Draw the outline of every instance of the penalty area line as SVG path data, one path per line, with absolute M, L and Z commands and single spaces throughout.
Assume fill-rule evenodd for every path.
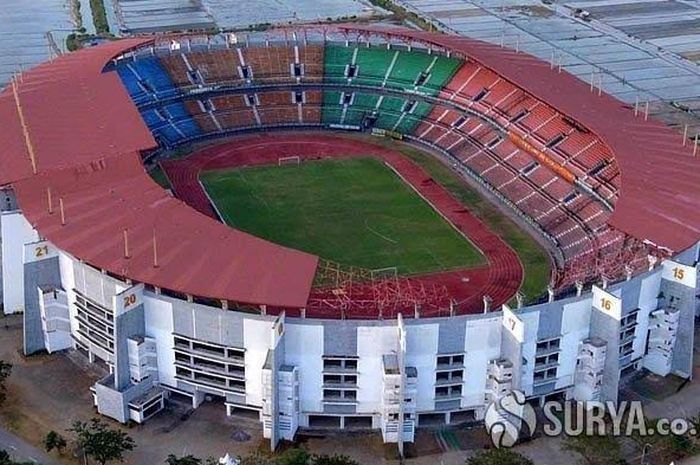
M 369 225 L 367 219 L 365 219 L 364 222 L 366 229 L 370 231 L 372 233 L 388 242 L 395 244 L 399 243 L 395 240 L 386 236 L 375 230 L 371 227 Z

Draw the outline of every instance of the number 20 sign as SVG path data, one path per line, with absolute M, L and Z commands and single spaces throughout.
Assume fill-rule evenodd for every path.
M 116 301 L 115 306 L 118 315 L 119 314 L 127 312 L 139 306 L 143 301 L 143 284 L 138 284 L 123 291 L 115 296 Z

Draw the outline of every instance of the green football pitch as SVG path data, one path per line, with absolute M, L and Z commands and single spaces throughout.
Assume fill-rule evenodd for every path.
M 399 273 L 406 275 L 481 265 L 486 262 L 481 253 L 388 168 L 374 157 L 315 161 L 277 166 L 252 167 L 202 173 L 201 180 L 226 223 L 236 228 L 276 243 L 315 254 L 342 264 L 374 269 L 396 267 Z

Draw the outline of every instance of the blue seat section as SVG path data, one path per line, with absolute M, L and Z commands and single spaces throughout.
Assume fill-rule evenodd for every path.
M 141 115 L 149 128 L 157 139 L 166 145 L 171 145 L 184 137 L 182 133 L 177 130 L 172 121 L 168 118 L 163 110 L 158 110 L 151 109 L 147 110 L 141 111 Z
M 164 107 L 164 111 L 169 115 L 171 121 L 184 133 L 185 137 L 189 137 L 194 136 L 202 132 L 198 125 L 193 119 L 182 103 L 178 103 L 174 104 L 171 104 Z
M 123 61 L 116 66 L 117 71 L 132 99 L 137 106 L 156 102 L 161 99 L 177 95 L 178 89 L 168 73 L 163 67 L 156 56 L 139 57 L 134 61 Z M 154 109 L 141 111 L 142 117 L 155 136 L 167 145 L 172 145 L 182 139 L 191 137 L 202 133 L 201 129 L 188 112 L 183 103 L 173 103 Z
M 145 110 L 141 112 L 142 117 L 149 128 L 158 127 L 163 121 L 158 115 L 155 110 Z

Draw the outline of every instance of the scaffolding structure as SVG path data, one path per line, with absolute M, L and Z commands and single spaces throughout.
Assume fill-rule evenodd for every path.
M 369 317 L 394 318 L 400 313 L 409 316 L 417 315 L 444 316 L 450 314 L 452 302 L 445 286 L 423 282 L 419 279 L 400 276 L 395 268 L 376 270 L 345 266 L 329 260 L 320 260 L 306 311 L 316 315 L 327 314 L 336 318 L 339 312 L 342 318 L 365 318 Z
M 650 261 L 655 263 L 670 257 L 672 251 L 617 231 L 618 235 L 612 240 L 601 244 L 597 247 L 567 261 L 564 266 L 556 269 L 552 277 L 554 291 L 559 291 L 570 287 L 578 283 L 586 284 L 599 282 L 602 280 L 610 283 L 628 278 L 650 267 Z

